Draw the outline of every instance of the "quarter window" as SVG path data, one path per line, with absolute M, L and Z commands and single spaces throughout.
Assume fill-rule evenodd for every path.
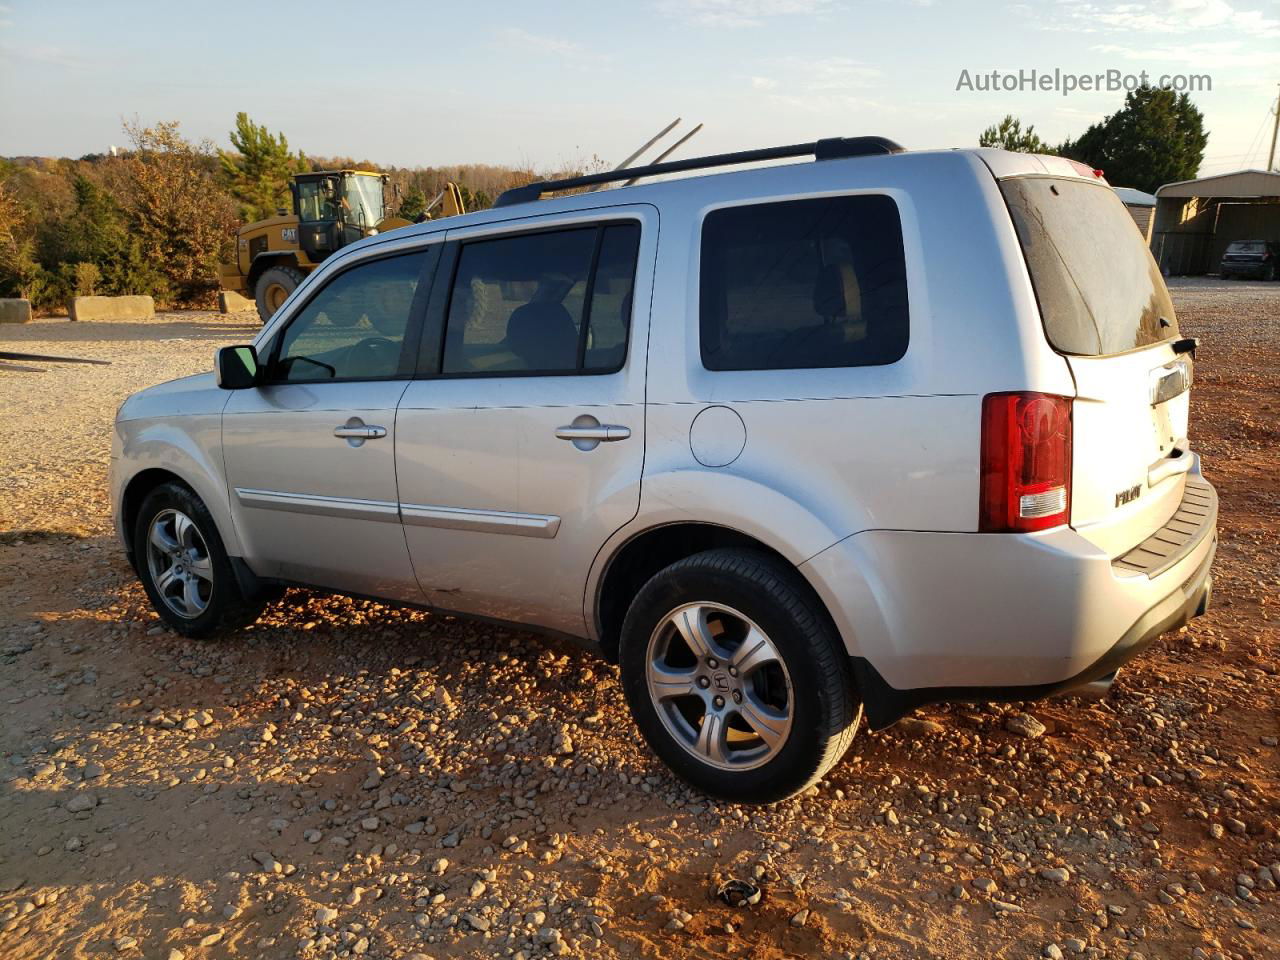
M 500 376 L 543 374 L 606 373 L 620 369 L 625 359 L 640 229 L 637 223 L 623 223 L 519 235 L 465 243 L 461 249 L 452 287 L 447 320 L 442 373 L 447 375 Z
M 402 374 L 401 357 L 426 254 L 417 252 L 360 263 L 335 277 L 303 307 L 284 330 L 272 369 L 271 379 L 284 382 L 389 378 Z
M 706 369 L 719 371 L 841 367 L 890 364 L 904 356 L 909 335 L 905 260 L 899 214 L 893 199 L 882 195 L 861 195 L 748 205 L 714 211 L 705 218 L 701 242 L 700 309 L 701 358 Z

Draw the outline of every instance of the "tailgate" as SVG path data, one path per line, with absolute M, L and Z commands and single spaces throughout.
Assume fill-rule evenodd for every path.
M 1078 388 L 1073 410 L 1072 526 L 1114 558 L 1141 541 L 1172 517 L 1183 497 L 1185 477 L 1194 460 L 1187 441 L 1191 363 L 1189 357 L 1176 355 L 1167 344 L 1116 356 L 1067 358 Z
M 1118 197 L 1102 182 L 1056 177 L 1010 177 L 1000 182 L 1027 264 L 1048 343 L 1066 359 L 1076 384 L 1072 428 L 1071 525 L 1114 558 L 1157 531 L 1177 510 L 1193 460 L 1187 440 L 1192 363 L 1188 341 L 1180 341 L 1171 298 L 1144 239 Z

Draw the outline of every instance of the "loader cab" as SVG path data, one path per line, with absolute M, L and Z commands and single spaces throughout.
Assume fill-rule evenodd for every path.
M 326 171 L 295 176 L 292 185 L 295 212 L 299 219 L 298 244 L 311 262 L 318 263 L 337 250 L 372 233 L 385 217 L 384 187 L 387 180 L 385 175 L 359 171 Z

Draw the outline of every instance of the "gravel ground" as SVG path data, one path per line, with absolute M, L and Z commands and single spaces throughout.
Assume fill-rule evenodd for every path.
M 883 733 L 861 733 L 846 760 L 806 796 L 765 809 L 709 802 L 672 779 L 633 733 L 613 668 L 569 647 L 527 634 L 350 598 L 291 591 L 254 626 L 215 642 L 188 642 L 161 629 L 112 537 L 104 490 L 110 419 L 126 394 L 148 384 L 208 368 L 213 347 L 249 337 L 256 325 L 207 314 L 168 314 L 142 325 L 41 322 L 0 332 L 13 349 L 109 358 L 112 367 L 52 367 L 42 374 L 0 373 L 7 434 L 0 478 L 0 957 L 191 958 L 659 957 L 668 958 L 1274 957 L 1280 938 L 1280 686 L 1275 605 L 1280 578 L 1276 403 L 1280 386 L 1280 286 L 1196 279 L 1173 284 L 1184 332 L 1201 337 L 1192 435 L 1223 500 L 1213 611 L 1158 643 L 1123 673 L 1107 701 L 930 707 Z M 765 892 L 757 907 L 731 909 L 710 894 L 728 876 L 757 877 Z

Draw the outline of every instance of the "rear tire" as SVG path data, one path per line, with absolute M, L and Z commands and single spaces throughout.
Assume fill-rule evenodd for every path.
M 159 485 L 144 498 L 134 525 L 132 540 L 136 570 L 152 605 L 164 622 L 176 631 L 189 637 L 201 637 L 255 621 L 265 605 L 266 597 L 248 600 L 243 596 L 226 551 L 210 513 L 195 492 L 177 482 Z
M 840 759 L 852 741 L 862 715 L 846 653 L 816 595 L 790 565 L 764 553 L 739 549 L 717 549 L 694 555 L 665 568 L 641 588 L 624 619 L 620 645 L 622 683 L 635 721 L 654 752 L 679 776 L 703 792 L 735 802 L 768 803 L 796 794 L 819 780 Z
M 266 269 L 260 276 L 255 285 L 255 300 L 260 318 L 265 325 L 284 301 L 305 279 L 305 274 L 296 268 L 285 266 L 277 266 Z

